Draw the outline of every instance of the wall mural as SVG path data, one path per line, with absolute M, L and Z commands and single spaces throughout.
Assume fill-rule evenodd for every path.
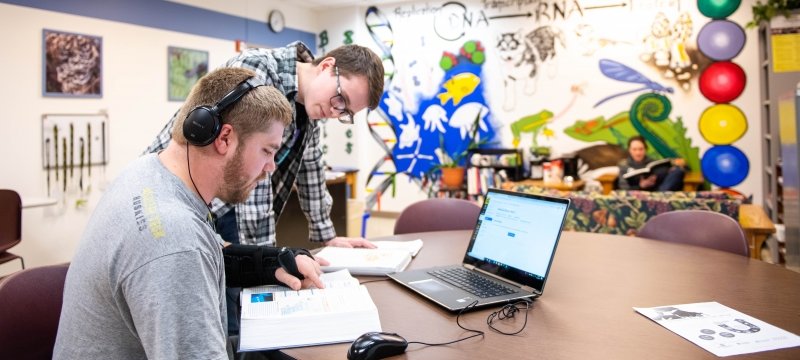
M 370 128 L 381 126 L 390 126 L 396 136 L 396 142 L 385 138 L 378 139 L 382 144 L 397 143 L 391 148 L 385 147 L 386 154 L 376 164 L 367 181 L 368 189 L 375 175 L 382 175 L 387 177 L 378 187 L 378 191 L 372 192 L 373 196 L 379 196 L 390 184 L 387 180 L 396 181 L 396 176 L 402 174 L 415 179 L 439 178 L 431 170 L 442 164 L 445 155 L 463 165 L 466 159 L 461 155 L 466 152 L 470 141 L 488 143 L 495 135 L 491 112 L 486 103 L 481 77 L 484 59 L 482 43 L 475 41 L 468 41 L 456 52 L 443 52 L 440 64 L 445 73 L 444 79 L 440 86 L 440 92 L 421 101 L 415 113 L 410 112 L 397 92 L 391 88 L 385 92 L 378 108 L 378 112 L 386 125 L 369 122 Z M 389 172 L 380 169 L 388 157 L 395 169 Z M 422 185 L 426 187 L 436 184 L 432 181 L 426 181 Z
M 686 136 L 686 130 L 680 118 L 675 121 L 668 119 L 673 106 L 665 94 L 674 94 L 674 89 L 653 81 L 637 71 L 621 63 L 607 59 L 600 59 L 599 64 L 600 70 L 606 77 L 626 83 L 639 84 L 644 86 L 604 97 L 593 106 L 596 107 L 609 100 L 621 96 L 642 91 L 651 91 L 650 93 L 639 95 L 634 101 L 627 113 L 620 113 L 607 123 L 603 123 L 601 118 L 589 121 L 579 121 L 571 127 L 565 129 L 565 133 L 577 139 L 587 141 L 601 141 L 625 147 L 629 138 L 636 135 L 642 135 L 649 144 L 648 154 L 652 159 L 669 158 L 684 158 L 691 169 L 699 169 L 698 147 L 692 147 L 692 140 Z
M 477 115 L 478 137 L 493 144 L 489 147 L 554 148 L 563 153 L 578 150 L 599 142 L 624 146 L 630 137 L 641 133 L 648 141 L 652 158 L 683 157 L 692 170 L 702 170 L 708 182 L 723 187 L 738 185 L 747 176 L 747 157 L 730 145 L 747 133 L 745 114 L 730 102 L 740 95 L 745 86 L 744 71 L 729 60 L 739 54 L 745 42 L 742 27 L 718 14 L 698 32 L 695 25 L 704 23 L 697 9 L 714 2 L 736 9 L 725 1 L 647 0 L 640 1 L 556 0 L 422 2 L 367 9 L 364 26 L 384 60 L 386 75 L 385 91 L 378 110 L 368 114 L 369 131 L 379 151 L 367 180 L 367 210 L 401 177 L 427 190 L 440 162 L 439 149 L 444 147 L 449 155 L 456 156 L 463 151 Z M 704 111 L 697 110 L 697 101 L 701 94 L 716 103 Z M 685 122 L 683 114 L 703 112 L 697 123 Z M 700 157 L 701 147 L 721 147 Z M 699 130 L 702 140 L 694 135 Z

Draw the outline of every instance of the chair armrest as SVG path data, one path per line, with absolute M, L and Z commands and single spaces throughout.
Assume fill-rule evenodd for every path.
M 739 211 L 739 222 L 745 233 L 750 249 L 750 257 L 754 259 L 761 259 L 761 248 L 767 237 L 776 232 L 774 225 L 761 206 L 752 204 L 741 204 Z
M 700 171 L 691 171 L 684 174 L 684 186 L 683 191 L 697 191 L 699 186 L 704 183 L 704 179 Z

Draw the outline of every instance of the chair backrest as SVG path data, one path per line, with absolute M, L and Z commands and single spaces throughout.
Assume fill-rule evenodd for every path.
M 744 233 L 738 222 L 726 215 L 714 212 L 702 210 L 680 210 L 660 214 L 648 220 L 638 232 L 636 236 L 652 239 L 688 244 L 725 251 L 749 257 L 749 247 Z
M 56 265 L 31 268 L 14 273 L 0 281 L 0 353 L 4 359 L 51 359 L 56 337 L 61 310 L 64 286 L 66 276 L 69 264 Z
M 14 246 L 20 242 L 21 238 L 21 224 L 22 208 L 21 199 L 16 191 L 5 189 L 0 189 L 0 252 L 4 251 Z
M 441 198 L 435 198 L 419 201 L 409 206 L 402 211 L 395 224 L 394 230 L 394 234 L 401 234 L 419 232 L 455 230 L 469 230 L 474 229 L 480 212 L 480 208 L 477 204 L 463 199 Z

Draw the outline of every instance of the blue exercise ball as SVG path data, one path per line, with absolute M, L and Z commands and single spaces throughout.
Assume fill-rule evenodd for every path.
M 729 145 L 712 146 L 703 156 L 701 160 L 701 166 L 704 178 L 713 184 L 722 187 L 731 187 L 739 184 L 747 177 L 749 170 L 749 161 L 744 153 L 736 147 Z

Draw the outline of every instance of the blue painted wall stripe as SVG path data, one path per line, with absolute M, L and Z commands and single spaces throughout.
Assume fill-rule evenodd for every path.
M 0 0 L 0 2 L 58 12 L 131 24 L 227 40 L 243 40 L 248 43 L 274 47 L 279 47 L 297 40 L 302 41 L 312 49 L 316 49 L 316 35 L 309 32 L 287 28 L 277 35 L 269 29 L 266 23 L 245 18 L 221 13 L 177 3 L 159 0 Z M 71 29 L 57 29 L 66 31 Z

